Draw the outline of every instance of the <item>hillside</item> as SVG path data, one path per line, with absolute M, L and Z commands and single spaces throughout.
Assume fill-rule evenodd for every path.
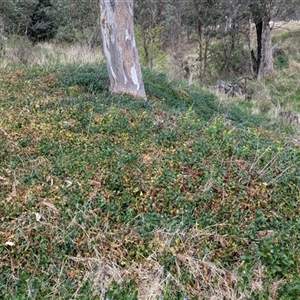
M 299 146 L 286 136 L 260 126 L 259 121 L 237 107 L 219 105 L 215 97 L 207 93 L 178 88 L 167 80 L 166 76 L 146 71 L 145 80 L 149 101 L 137 101 L 125 96 L 111 95 L 107 92 L 108 83 L 104 66 L 69 66 L 57 69 L 28 68 L 1 72 L 1 249 L 1 289 L 5 299 L 23 299 L 28 292 L 31 298 L 91 299 L 105 295 L 117 299 L 135 299 L 138 292 L 140 298 L 151 299 L 162 295 L 167 299 L 224 297 L 230 299 L 261 297 L 275 299 L 275 294 L 281 295 L 279 299 L 294 299 L 299 291 Z
M 58 64 L 50 66 L 20 66 L 8 67 L 0 71 L 0 292 L 2 299 L 240 299 L 296 299 L 300 297 L 300 175 L 299 171 L 300 147 L 297 124 L 289 124 L 286 119 L 275 118 L 273 102 L 284 93 L 282 89 L 273 90 L 275 96 L 260 104 L 253 91 L 253 102 L 223 97 L 219 99 L 211 93 L 170 80 L 166 75 L 145 69 L 144 78 L 148 101 L 136 100 L 124 95 L 112 95 L 108 93 L 108 78 L 104 64 Z M 281 108 L 296 110 L 299 103 L 296 96 L 291 104 L 282 103 Z M 270 82 L 260 83 L 260 87 L 278 82 L 283 73 L 278 73 Z M 292 61 L 300 63 L 295 55 Z M 289 78 L 294 82 L 296 74 Z

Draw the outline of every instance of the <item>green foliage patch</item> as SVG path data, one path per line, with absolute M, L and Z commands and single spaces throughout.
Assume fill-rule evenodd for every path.
M 145 69 L 144 76 L 148 101 L 134 99 L 127 95 L 110 94 L 105 66 L 72 66 L 54 69 L 31 68 L 1 72 L 0 79 L 0 218 L 1 222 L 0 243 L 0 289 L 4 299 L 72 299 L 95 299 L 106 296 L 111 299 L 138 299 L 152 284 L 145 281 L 145 273 L 153 282 L 160 278 L 156 292 L 161 299 L 196 299 L 223 288 L 225 299 L 229 299 L 229 290 L 236 290 L 236 296 L 247 295 L 253 299 L 266 299 L 272 292 L 269 287 L 281 281 L 275 293 L 284 299 L 292 299 L 299 291 L 300 191 L 300 176 L 299 171 L 300 147 L 284 135 L 259 125 L 260 117 L 253 119 L 245 107 L 218 105 L 214 96 L 204 92 L 179 88 L 164 75 Z M 262 289 L 253 289 L 252 282 L 257 279 L 262 281 Z

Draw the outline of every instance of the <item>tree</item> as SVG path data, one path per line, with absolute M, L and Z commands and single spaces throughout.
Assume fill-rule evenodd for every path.
M 31 21 L 30 15 L 31 16 L 39 0 L 20 0 L 16 1 L 0 0 L 0 14 L 3 24 L 4 32 L 10 34 L 27 35 L 29 25 Z
M 28 31 L 28 35 L 31 40 L 35 43 L 48 40 L 54 37 L 56 33 L 57 29 L 49 13 L 49 9 L 50 11 L 52 7 L 50 0 L 39 0 L 31 16 L 31 21 L 29 25 Z
M 102 38 L 103 48 L 110 80 L 110 91 L 116 93 L 125 93 L 130 94 L 137 98 L 146 98 L 137 48 L 135 41 L 133 21 L 133 0 L 100 0 L 101 17 L 100 18 Z
M 58 28 L 55 38 L 58 42 L 76 43 L 80 43 L 91 47 L 95 47 L 101 44 L 101 34 L 99 28 L 99 21 L 100 13 L 98 0 L 59 0 L 50 0 L 53 7 L 53 17 Z
M 205 83 L 209 57 L 210 55 L 210 47 L 212 44 L 212 40 L 217 37 L 216 34 L 219 27 L 221 23 L 224 18 L 223 13 L 223 8 L 222 4 L 220 0 L 192 0 L 188 1 L 185 1 L 185 11 L 184 16 L 188 25 L 194 28 L 196 34 L 196 38 L 198 45 L 198 56 L 197 60 L 198 68 L 197 67 L 201 86 L 205 85 Z
M 259 80 L 265 77 L 274 73 L 274 69 L 272 47 L 271 31 L 272 29 L 270 25 L 270 20 L 280 20 L 280 21 L 292 19 L 299 10 L 299 0 L 292 0 L 288 1 L 282 0 L 250 0 L 250 6 L 251 14 L 256 27 L 257 39 L 257 56 L 256 58 L 257 68 L 256 68 L 258 79 Z
M 136 32 L 137 43 L 140 43 L 139 47 L 139 53 L 142 64 L 144 64 L 152 68 L 155 60 L 159 56 L 162 44 L 161 40 L 162 18 L 162 12 L 164 3 L 160 0 L 134 0 L 134 20 Z
M 251 0 L 250 7 L 251 11 L 253 20 L 255 24 L 256 29 L 257 45 L 256 70 L 258 78 L 259 80 L 265 77 L 274 73 L 274 67 L 272 53 L 271 29 L 270 25 L 271 15 L 271 8 L 272 0 L 268 1 L 268 0 L 261 1 L 255 0 Z

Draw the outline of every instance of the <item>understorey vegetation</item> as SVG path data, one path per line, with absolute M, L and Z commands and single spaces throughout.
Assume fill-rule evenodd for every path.
M 68 64 L 45 66 L 11 66 L 0 71 L 0 299 L 265 299 L 298 299 L 300 289 L 300 170 L 300 143 L 296 136 L 298 126 L 280 119 L 275 121 L 264 110 L 253 115 L 253 103 L 241 100 L 220 100 L 215 96 L 196 87 L 187 87 L 179 82 L 170 81 L 166 75 L 145 68 L 144 81 L 148 100 L 137 100 L 125 95 L 113 95 L 108 92 L 109 81 L 105 66 L 101 64 Z
M 0 299 L 11 300 L 36 299 L 162 299 L 291 300 L 300 299 L 300 129 L 300 23 L 290 20 L 299 18 L 298 1 L 249 1 L 212 1 L 208 4 L 198 0 L 178 1 L 134 1 L 136 40 L 141 60 L 147 100 L 137 100 L 125 94 L 118 95 L 109 93 L 109 79 L 103 59 L 99 29 L 99 2 L 94 0 L 77 2 L 49 0 L 3 1 L 0 9 Z M 258 75 L 262 59 L 263 25 L 269 29 L 272 68 L 266 77 Z M 291 21 L 275 23 L 273 18 Z

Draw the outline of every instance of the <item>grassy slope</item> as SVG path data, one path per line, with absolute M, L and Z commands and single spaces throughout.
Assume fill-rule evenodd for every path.
M 208 299 L 212 297 L 228 299 L 295 299 L 299 297 L 300 239 L 300 202 L 299 144 L 279 129 L 273 130 L 267 127 L 264 115 L 253 116 L 238 105 L 220 105 L 212 95 L 196 90 L 190 91 L 169 82 L 164 75 L 145 71 L 145 81 L 149 102 L 138 101 L 126 96 L 111 95 L 107 92 L 108 82 L 104 65 L 69 66 L 44 69 L 35 67 L 1 71 L 0 82 L 0 290 L 3 299 L 98 299 L 102 297 L 113 299 L 153 299 L 160 297 L 167 299 Z

